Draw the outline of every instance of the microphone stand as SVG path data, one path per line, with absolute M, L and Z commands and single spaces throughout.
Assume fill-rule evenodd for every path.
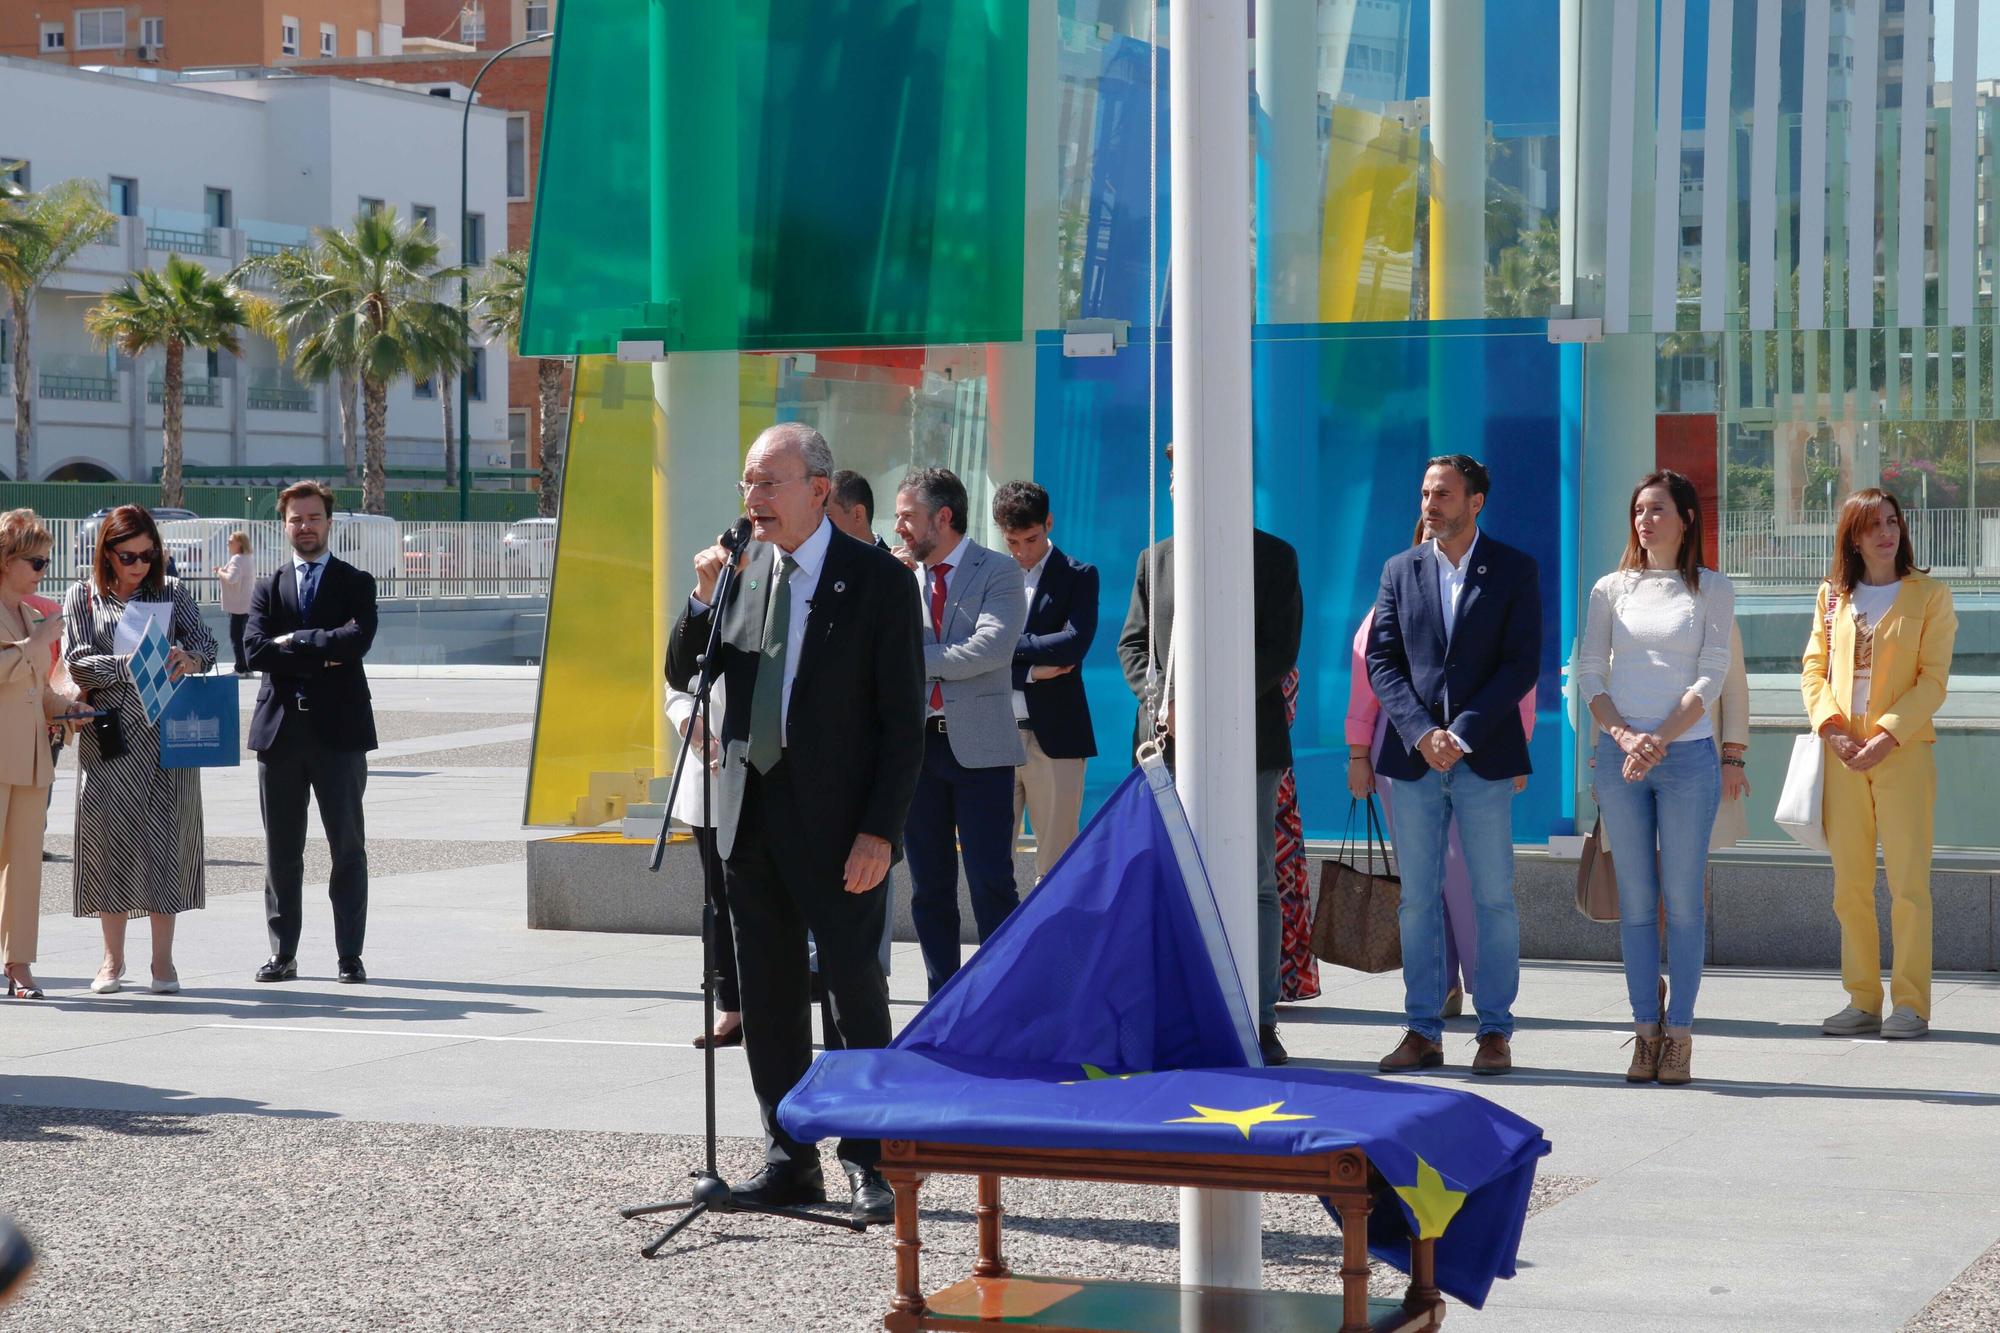
M 782 1217 L 859 1231 L 866 1228 L 854 1220 L 793 1207 L 749 1204 L 739 1200 L 717 1169 L 716 1044 L 713 1040 L 717 983 L 715 905 L 721 894 L 719 856 L 703 857 L 704 900 L 702 913 L 704 1041 L 705 1157 L 702 1168 L 688 1173 L 694 1183 L 687 1199 L 622 1208 L 619 1213 L 628 1220 L 662 1212 L 682 1212 L 669 1228 L 641 1250 L 642 1256 L 653 1259 L 668 1242 L 705 1213 L 740 1213 Z M 720 575 L 711 608 L 711 621 L 694 694 L 704 742 L 704 755 L 699 760 L 703 777 L 703 823 L 714 830 L 713 782 L 705 751 L 715 734 L 711 726 L 711 692 L 720 674 L 719 651 L 723 618 L 735 591 L 738 560 L 731 558 Z M 674 800 L 687 771 L 695 729 L 691 725 L 682 737 L 663 816 L 649 865 L 654 874 L 660 870 L 668 840 Z M 722 544 L 735 556 L 737 548 L 726 533 Z

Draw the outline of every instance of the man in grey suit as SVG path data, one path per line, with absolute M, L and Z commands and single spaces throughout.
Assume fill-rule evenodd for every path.
M 924 764 L 905 825 L 905 845 L 912 886 L 912 912 L 933 996 L 960 966 L 958 863 L 961 850 L 979 938 L 984 942 L 1018 903 L 1013 870 L 1013 770 L 1026 759 L 1012 707 L 1011 661 L 1028 614 L 1022 572 L 1014 560 L 966 538 L 968 499 L 962 482 L 949 470 L 933 468 L 913 472 L 903 481 L 896 498 L 896 531 L 904 544 L 897 554 L 916 569 L 923 633 L 925 716 Z

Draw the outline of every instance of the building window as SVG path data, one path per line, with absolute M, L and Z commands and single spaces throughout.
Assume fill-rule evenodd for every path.
M 1683 246 L 1690 247 L 1698 246 L 1701 242 L 1702 230 L 1701 225 L 1688 225 L 1681 228 L 1681 242 Z
M 156 51 L 164 46 L 164 17 L 148 17 L 141 19 L 140 34 L 140 45 L 151 51 Z
M 366 29 L 360 29 L 356 35 L 356 55 L 364 57 L 372 56 L 374 52 L 374 35 Z
M 472 358 L 465 374 L 469 400 L 484 402 L 486 395 L 486 367 L 487 349 L 482 347 L 472 349 Z
M 429 400 L 436 398 L 437 382 L 434 376 L 413 382 L 413 396 L 418 399 Z
M 59 22 L 41 24 L 41 51 L 46 52 L 60 52 L 67 48 L 67 31 L 65 25 Z
M 380 212 L 385 206 L 385 201 L 377 198 L 364 197 L 359 198 L 359 213 L 365 216 Z
M 507 190 L 509 199 L 522 199 L 528 196 L 527 144 L 528 118 L 525 114 L 508 116 L 506 131 L 506 168 Z
M 121 8 L 78 9 L 75 14 L 76 30 L 76 48 L 81 49 L 122 49 L 125 45 L 125 11 Z
M 437 211 L 435 206 L 423 204 L 411 204 L 411 220 L 419 227 L 435 236 Z
M 225 229 L 233 226 L 233 208 L 231 191 L 208 186 L 204 192 L 204 210 L 208 227 L 216 229 Z
M 138 184 L 135 178 L 114 176 L 109 179 L 108 206 L 116 216 L 131 217 L 138 215 Z
M 1883 58 L 1887 61 L 1900 61 L 1904 53 L 1904 40 L 1901 34 L 1886 36 L 1883 42 Z
M 529 415 L 526 411 L 516 410 L 508 413 L 509 452 L 510 466 L 516 469 L 524 469 L 529 466 Z
M 484 42 L 486 36 L 483 4 L 478 0 L 473 0 L 460 10 L 460 43 L 476 46 Z
M 524 36 L 536 36 L 550 31 L 552 5 L 549 0 L 527 0 L 524 11 Z
M 483 265 L 486 258 L 486 249 L 484 215 L 477 213 L 467 213 L 464 222 L 464 263 L 473 266 Z
M 331 58 L 337 56 L 337 29 L 334 25 L 321 24 L 319 35 L 319 55 L 324 58 Z
M 24 192 L 30 189 L 30 180 L 29 163 L 25 160 L 13 159 L 4 154 L 0 154 L 0 179 L 12 184 Z
M 281 54 L 297 57 L 300 53 L 300 24 L 296 18 L 287 16 L 281 19 Z

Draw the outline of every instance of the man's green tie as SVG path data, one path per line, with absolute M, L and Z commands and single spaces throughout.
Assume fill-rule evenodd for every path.
M 781 757 L 783 745 L 783 695 L 790 613 L 789 577 L 798 564 L 790 554 L 779 554 L 780 568 L 769 594 L 762 646 L 752 697 L 748 758 L 758 773 L 768 773 Z

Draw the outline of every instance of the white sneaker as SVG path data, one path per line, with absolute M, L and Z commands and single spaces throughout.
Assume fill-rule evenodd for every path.
M 1883 1022 L 1880 1015 L 1862 1011 L 1853 1005 L 1849 1005 L 1823 1021 L 1822 1034 L 1832 1036 L 1854 1036 L 1875 1034 L 1883 1031 Z
M 1897 1006 L 1881 1026 L 1881 1036 L 1887 1040 L 1919 1038 L 1929 1035 L 1929 1023 L 1909 1006 Z

